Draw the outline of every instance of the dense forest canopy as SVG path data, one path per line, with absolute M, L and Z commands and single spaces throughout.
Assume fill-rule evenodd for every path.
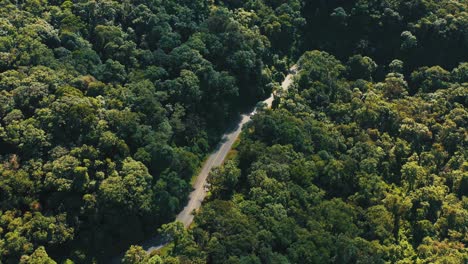
M 427 92 L 422 90 L 410 97 L 404 75 L 390 71 L 384 81 L 350 80 L 354 63 L 344 64 L 328 53 L 316 50 L 304 53 L 298 63 L 300 69 L 293 86 L 276 99 L 276 109 L 263 111 L 246 127 L 239 144 L 236 157 L 212 172 L 209 179 L 211 196 L 196 216 L 194 228 L 188 232 L 174 227 L 170 230 L 167 226 L 161 230 L 176 239 L 166 259 L 172 263 L 272 263 L 465 263 L 468 259 L 467 241 L 468 227 L 467 120 L 468 84 L 458 82 L 458 72 L 467 65 L 462 65 L 446 75 L 448 79 L 442 88 Z
M 250 21 L 248 13 L 236 12 L 206 1 L 172 1 L 168 0 L 140 1 L 52 1 L 21 0 L 0 2 L 0 196 L 0 262 L 17 263 L 21 257 L 27 263 L 27 255 L 46 251 L 58 261 L 68 259 L 81 263 L 104 259 L 155 233 L 158 226 L 171 220 L 184 205 L 190 189 L 190 180 L 206 155 L 218 141 L 222 131 L 239 110 L 268 95 L 282 75 L 273 67 L 275 63 L 284 68 L 286 64 L 270 51 L 271 43 Z
M 468 6 L 466 0 L 334 0 L 330 1 L 280 0 L 4 0 L 0 2 L 0 263 L 104 263 L 128 248 L 122 263 L 468 263 L 468 151 Z M 209 175 L 209 198 L 197 214 L 193 228 L 186 231 L 180 223 L 169 223 L 186 203 L 191 179 L 236 115 L 277 89 L 292 61 L 297 61 L 299 70 L 289 91 L 279 91 L 272 109 L 262 109 L 246 127 L 230 160 Z M 148 255 L 138 244 L 157 230 L 172 241 L 167 250 Z

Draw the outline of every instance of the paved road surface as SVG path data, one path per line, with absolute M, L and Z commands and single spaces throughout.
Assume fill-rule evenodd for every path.
M 194 190 L 192 192 L 189 197 L 189 202 L 181 212 L 177 215 L 176 220 L 182 222 L 186 228 L 190 226 L 194 218 L 193 212 L 199 209 L 207 193 L 205 188 L 206 180 L 212 168 L 222 165 L 222 164 L 228 153 L 231 149 L 233 144 L 240 134 L 242 130 L 243 125 L 250 121 L 252 115 L 256 114 L 256 110 L 254 110 L 250 113 L 241 115 L 240 120 L 235 129 L 225 134 L 220 145 L 215 152 L 210 155 L 196 179 L 195 183 L 193 185 Z M 143 245 L 143 247 L 148 253 L 154 250 L 162 248 L 165 244 L 164 241 L 160 241 L 159 236 L 146 241 Z M 282 84 L 282 89 L 287 89 L 292 82 L 293 75 L 296 71 L 296 66 L 293 66 L 289 75 L 288 74 Z M 273 93 L 269 98 L 264 101 L 269 109 L 271 106 L 274 99 Z

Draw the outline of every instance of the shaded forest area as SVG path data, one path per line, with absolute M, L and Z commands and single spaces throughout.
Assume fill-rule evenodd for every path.
M 209 178 L 211 196 L 196 216 L 194 228 L 186 232 L 178 222 L 163 227 L 160 232 L 175 239 L 166 256 L 151 257 L 169 263 L 451 263 L 464 264 L 468 259 L 467 241 L 468 213 L 467 135 L 468 113 L 466 109 L 468 86 L 466 76 L 459 80 L 459 72 L 467 67 L 466 63 L 446 73 L 447 82 L 434 76 L 424 79 L 419 92 L 410 97 L 405 77 L 395 67 L 381 83 L 364 79 L 349 80 L 349 75 L 356 70 L 354 63 L 344 64 L 326 52 L 312 51 L 304 54 L 299 61 L 300 70 L 292 87 L 276 99 L 276 108 L 259 112 L 245 129 L 239 144 L 236 157 L 212 172 Z M 151 258 L 137 247 L 132 247 L 123 260 L 130 259 L 127 263 L 150 263 Z
M 161 233 L 174 240 L 162 255 L 147 255 L 137 246 L 132 246 L 123 259 L 124 263 L 410 263 L 448 263 L 463 264 L 468 262 L 468 175 L 467 171 L 468 143 L 468 63 L 468 9 L 465 1 L 363 1 L 304 1 L 301 5 L 301 15 L 305 21 L 289 57 L 305 51 L 298 60 L 299 71 L 288 91 L 277 94 L 273 109 L 261 110 L 245 128 L 233 157 L 209 176 L 210 196 L 196 216 L 194 227 L 187 231 L 178 222 L 162 226 Z M 292 5 L 298 1 L 263 1 L 274 6 L 287 2 Z M 250 5 L 238 1 L 233 7 L 251 9 Z
M 19 0 L 0 2 L 0 257 L 2 263 L 36 263 L 34 259 L 46 252 L 58 262 L 68 259 L 80 264 L 104 260 L 155 233 L 159 225 L 171 221 L 184 204 L 191 189 L 190 180 L 205 157 L 218 142 L 227 125 L 243 107 L 252 105 L 269 94 L 276 85 L 275 78 L 280 80 L 287 64 L 272 53 L 270 40 L 261 34 L 248 15 L 203 1 L 167 1 L 163 0 L 133 1 L 93 1 Z
M 73 0 L 3 0 L 0 5 L 0 263 L 99 263 L 152 235 L 161 224 L 160 232 L 174 241 L 164 255 L 147 255 L 139 246 L 133 246 L 125 253 L 124 263 L 466 263 L 468 233 L 467 113 L 468 89 L 468 8 L 465 0 L 358 0 L 350 1 L 260 0 L 136 0 Z M 245 129 L 234 158 L 210 174 L 210 198 L 196 217 L 194 229 L 186 230 L 178 223 L 167 224 L 186 203 L 191 179 L 220 136 L 241 109 L 251 106 L 277 89 L 291 63 L 297 59 L 300 70 L 291 89 L 277 97 L 272 110 L 262 110 Z

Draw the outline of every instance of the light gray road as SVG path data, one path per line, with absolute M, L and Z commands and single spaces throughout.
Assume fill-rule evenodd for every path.
M 212 168 L 222 165 L 222 164 L 228 153 L 231 149 L 233 144 L 241 133 L 243 125 L 250 121 L 252 115 L 256 114 L 256 110 L 254 110 L 250 113 L 242 115 L 239 122 L 234 130 L 225 134 L 223 137 L 222 142 L 215 152 L 210 155 L 196 179 L 193 185 L 193 190 L 189 197 L 189 202 L 181 212 L 177 215 L 176 220 L 182 222 L 186 228 L 190 226 L 194 218 L 193 212 L 199 209 L 207 193 L 207 191 L 205 187 L 207 178 Z M 144 243 L 144 248 L 148 253 L 154 250 L 162 248 L 165 244 L 158 240 L 158 238 L 154 238 Z M 296 71 L 296 66 L 293 66 L 288 74 L 282 84 L 282 89 L 286 89 L 291 85 L 293 76 Z M 264 100 L 264 103 L 270 108 L 274 99 L 273 93 L 268 99 Z

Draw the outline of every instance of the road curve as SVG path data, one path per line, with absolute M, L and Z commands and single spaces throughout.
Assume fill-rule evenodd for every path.
M 241 115 L 240 120 L 235 129 L 224 134 L 221 142 L 216 151 L 211 154 L 204 164 L 193 185 L 193 190 L 189 197 L 189 201 L 183 210 L 176 217 L 175 221 L 181 221 L 186 229 L 190 226 L 194 218 L 193 212 L 199 209 L 207 193 L 206 187 L 205 187 L 207 178 L 212 168 L 222 165 L 222 164 L 242 130 L 243 125 L 251 120 L 251 116 L 255 114 L 257 110 L 253 110 L 251 113 Z M 149 253 L 154 250 L 162 248 L 166 243 L 158 237 L 154 237 L 143 244 L 143 248 Z M 294 66 L 290 69 L 290 73 L 286 77 L 282 84 L 282 89 L 287 89 L 291 84 L 297 68 L 298 67 Z M 274 99 L 273 93 L 269 98 L 263 101 L 269 109 L 270 108 Z

